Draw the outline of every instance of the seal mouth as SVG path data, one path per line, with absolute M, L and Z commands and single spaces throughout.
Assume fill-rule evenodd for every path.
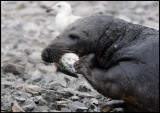
M 73 51 L 69 50 L 65 47 L 63 46 L 55 45 L 53 46 L 49 46 L 42 50 L 41 55 L 42 60 L 49 63 L 58 62 L 62 56 L 63 55 L 66 53 L 76 53 Z
M 58 65 L 59 59 L 58 62 L 54 62 L 55 67 L 58 68 Z M 79 53 L 75 53 L 78 57 L 79 57 Z M 71 52 L 69 53 L 73 53 L 75 52 Z M 61 55 L 60 60 L 62 57 Z M 65 54 L 65 53 L 64 52 L 64 54 Z

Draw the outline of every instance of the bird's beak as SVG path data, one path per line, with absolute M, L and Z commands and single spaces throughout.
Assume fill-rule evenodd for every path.
M 48 13 L 54 10 L 53 8 L 49 8 L 51 9 L 47 9 L 46 12 Z

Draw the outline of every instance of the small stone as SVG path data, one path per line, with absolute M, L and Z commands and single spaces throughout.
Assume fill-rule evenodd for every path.
M 60 91 L 49 90 L 45 90 L 41 92 L 43 93 L 41 94 L 44 99 L 48 102 L 54 102 L 62 99 L 63 98 L 68 98 L 72 96 L 73 96 L 70 92 Z
M 37 105 L 42 106 L 46 105 L 48 103 L 41 97 L 43 96 L 37 96 L 33 98 L 34 101 Z
M 87 112 L 88 108 L 86 107 L 77 107 L 76 113 L 77 112 Z
M 65 108 L 68 107 L 68 103 L 72 102 L 71 101 L 66 99 L 67 100 L 57 101 L 56 102 L 56 108 L 57 110 L 61 110 L 61 108 Z
M 42 91 L 42 97 L 48 102 L 53 102 L 59 99 L 59 95 L 55 92 L 57 91 L 51 90 L 44 90 L 46 91 Z
M 78 109 L 79 109 L 83 108 L 82 109 L 86 106 L 84 104 L 78 101 L 74 101 L 76 102 L 69 103 L 68 105 L 72 112 L 74 112 Z
M 25 86 L 21 89 L 24 91 L 32 94 L 36 94 L 40 93 L 40 87 L 36 85 L 28 85 L 26 86 Z
M 34 82 L 38 82 L 41 81 L 43 77 L 42 73 L 37 70 L 32 74 L 31 80 Z
M 10 95 L 13 91 L 12 89 L 6 88 L 5 89 L 1 89 L 1 97 L 2 95 L 2 91 L 6 96 L 6 94 Z
M 76 96 L 69 97 L 72 99 L 70 100 L 77 101 L 79 100 L 79 97 L 77 96 Z
M 7 81 L 4 79 L 3 78 L 1 82 L 2 88 L 13 88 L 15 83 L 13 82 Z
M 24 102 L 26 99 L 23 97 L 15 96 L 17 97 L 13 97 L 18 101 Z
M 49 112 L 50 108 L 49 110 L 49 107 L 45 106 L 39 106 L 35 107 L 32 111 L 33 112 Z
M 27 62 L 26 67 L 25 65 L 25 70 L 26 72 L 30 71 L 34 71 L 35 69 L 34 64 Z
M 135 11 L 135 13 L 140 14 L 141 14 L 145 11 L 144 10 L 143 8 L 136 8 Z
M 11 73 L 8 73 L 4 76 L 6 76 L 6 80 L 12 82 L 14 82 L 16 79 L 15 75 Z
M 87 87 L 83 85 L 80 85 L 78 89 L 78 91 L 85 92 L 90 92 L 92 90 Z
M 1 97 L 1 110 L 8 111 L 6 112 L 11 112 L 12 110 L 12 106 L 11 108 L 13 100 L 9 98 L 5 97 Z
M 25 112 L 18 104 L 14 104 L 12 107 L 12 112 Z
M 53 77 L 55 77 L 53 75 L 49 73 L 50 74 L 47 74 L 43 75 L 43 81 L 44 79 L 46 83 L 49 83 L 53 81 Z
M 44 65 L 41 66 L 37 68 L 41 71 L 41 72 L 45 74 L 48 73 L 55 73 L 56 71 L 56 67 L 53 65 L 48 66 Z
M 96 98 L 92 98 L 91 97 L 90 102 L 92 105 L 96 105 L 97 107 L 98 103 L 98 100 Z
M 61 108 L 61 112 L 71 112 L 71 110 L 67 108 Z
M 19 75 L 24 73 L 25 69 L 23 66 L 16 64 L 9 63 L 5 63 L 4 65 L 3 63 L 3 71 L 6 73 L 12 73 L 16 75 Z
M 26 101 L 22 104 L 22 106 L 23 110 L 27 112 L 29 112 L 33 110 L 33 109 L 37 107 L 37 106 L 33 100 L 28 100 Z
M 25 49 L 24 52 L 28 55 L 32 54 L 33 50 L 29 49 Z
M 63 87 L 62 84 L 58 83 L 52 82 L 49 84 L 49 89 L 52 90 L 57 90 L 62 88 Z
M 42 63 L 41 58 L 41 51 L 37 51 L 33 52 L 30 56 L 29 54 L 29 58 L 33 59 L 34 60 L 41 61 Z

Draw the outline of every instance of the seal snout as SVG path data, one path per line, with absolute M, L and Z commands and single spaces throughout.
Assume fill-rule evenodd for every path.
M 41 57 L 43 61 L 48 62 L 50 62 L 48 50 L 47 52 L 47 49 L 43 49 L 41 53 Z
M 53 45 L 49 45 L 49 46 L 42 50 L 41 55 L 42 60 L 49 63 L 58 62 L 63 54 L 69 52 L 65 47 L 61 46 Z

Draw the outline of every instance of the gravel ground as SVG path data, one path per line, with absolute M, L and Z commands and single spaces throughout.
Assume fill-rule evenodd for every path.
M 107 104 L 110 99 L 103 96 L 94 90 L 86 80 L 80 74 L 78 79 L 71 77 L 59 72 L 56 72 L 56 69 L 53 64 L 49 64 L 42 61 L 40 55 L 42 49 L 54 39 L 57 34 L 54 24 L 55 14 L 50 12 L 49 14 L 45 12 L 47 8 L 56 3 L 55 1 L 5 1 L 1 2 L 1 3 L 1 27 L 2 31 L 1 38 L 1 111 L 13 111 L 30 112 L 41 111 L 46 112 L 63 111 L 78 111 L 83 112 L 88 111 L 92 112 L 94 111 L 99 112 L 103 106 Z M 127 1 L 123 2 L 111 1 L 68 1 L 71 5 L 73 9 L 73 14 L 85 17 L 89 15 L 98 14 L 98 13 L 111 15 L 115 17 L 120 18 L 125 20 L 136 24 L 140 24 L 146 26 L 159 30 L 159 1 Z

